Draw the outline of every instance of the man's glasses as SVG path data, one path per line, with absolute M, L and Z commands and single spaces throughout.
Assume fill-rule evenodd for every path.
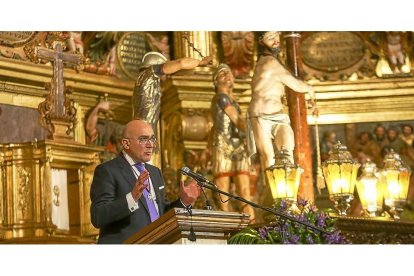
M 135 139 L 137 140 L 139 144 L 147 144 L 149 140 L 152 144 L 155 144 L 157 140 L 157 139 L 154 135 L 152 136 L 141 136 Z M 131 139 L 128 137 L 126 137 L 126 139 Z

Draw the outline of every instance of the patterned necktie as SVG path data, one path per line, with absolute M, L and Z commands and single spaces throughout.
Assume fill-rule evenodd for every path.
M 150 214 L 151 222 L 155 221 L 158 217 L 159 219 L 159 215 L 155 206 L 155 204 L 153 199 L 151 196 L 149 183 L 148 179 L 143 183 L 148 184 L 148 188 L 144 189 L 143 194 L 143 195 L 145 198 L 148 208 Z M 140 173 L 141 173 L 145 170 L 145 166 L 144 163 L 136 163 L 134 166 L 137 168 Z

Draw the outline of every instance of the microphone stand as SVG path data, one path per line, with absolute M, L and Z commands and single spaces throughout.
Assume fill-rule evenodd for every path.
M 207 210 L 213 210 L 212 205 L 211 205 L 209 200 L 207 196 L 203 187 L 201 185 L 201 190 L 205 198 L 205 205 L 204 209 Z
M 333 234 L 321 228 L 306 222 L 300 221 L 296 218 L 289 215 L 285 213 L 269 207 L 265 207 L 257 204 L 253 202 L 247 200 L 239 196 L 233 195 L 229 193 L 223 191 L 219 189 L 212 183 L 208 180 L 202 181 L 195 179 L 203 191 L 204 194 L 204 192 L 203 188 L 206 188 L 213 191 L 227 196 L 231 198 L 245 203 L 255 208 L 261 209 L 265 211 L 269 212 L 279 217 L 292 221 L 296 223 L 301 224 L 308 228 L 312 229 L 314 231 L 325 234 Z M 206 203 L 207 205 L 207 200 Z

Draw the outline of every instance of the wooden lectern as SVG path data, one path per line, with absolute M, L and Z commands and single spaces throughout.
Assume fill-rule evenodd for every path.
M 154 222 L 147 226 L 137 233 L 132 236 L 123 243 L 128 244 L 227 244 L 227 240 L 231 232 L 240 230 L 246 227 L 249 222 L 249 215 L 241 213 L 217 211 L 194 209 L 191 210 L 192 216 L 185 208 L 173 208 Z M 191 225 L 197 240 L 193 242 L 188 239 Z

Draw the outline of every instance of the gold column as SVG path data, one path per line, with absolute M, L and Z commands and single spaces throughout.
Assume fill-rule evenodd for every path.
M 5 216 L 5 213 L 3 207 L 4 193 L 3 186 L 5 183 L 4 178 L 6 177 L 6 173 L 5 168 L 3 165 L 4 161 L 4 155 L 2 151 L 3 151 L 2 147 L 4 146 L 0 145 L 0 228 L 4 223 L 4 221 L 3 220 Z M 0 233 L 0 239 L 2 239 L 1 234 L 1 230 Z
M 206 31 L 186 31 L 184 32 L 174 32 L 173 44 L 174 46 L 174 55 L 175 59 L 186 57 L 201 59 L 201 55 L 206 56 L 210 56 L 213 61 L 213 65 L 218 65 L 217 48 L 217 36 L 216 32 Z M 198 54 L 197 50 L 200 52 Z

